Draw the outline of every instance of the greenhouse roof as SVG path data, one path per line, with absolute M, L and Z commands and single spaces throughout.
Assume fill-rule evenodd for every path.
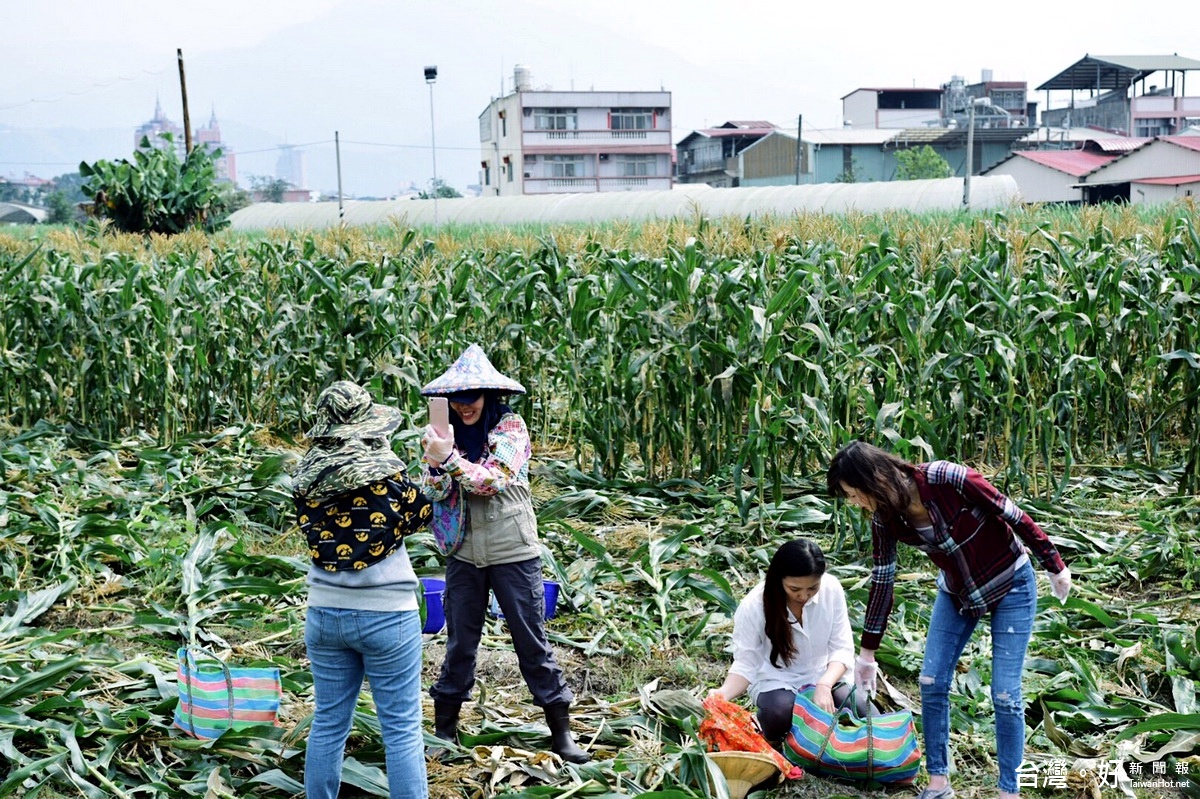
M 701 184 L 684 185 L 668 191 L 615 192 L 442 199 L 436 201 L 436 220 L 441 225 L 497 225 L 595 223 L 622 220 L 637 221 L 692 217 L 700 214 L 708 217 L 786 215 L 801 213 L 823 213 L 958 210 L 962 203 L 963 181 L 960 177 L 936 180 L 895 181 L 883 183 L 838 183 L 717 189 Z M 315 229 L 337 226 L 340 222 L 337 202 L 284 204 L 259 202 L 231 214 L 231 227 L 236 230 L 256 230 L 272 228 Z M 344 225 L 367 225 L 394 222 L 414 226 L 435 224 L 435 201 L 431 200 L 351 201 L 344 204 Z M 1011 176 L 973 177 L 971 185 L 972 209 L 1003 208 L 1019 198 L 1016 182 Z

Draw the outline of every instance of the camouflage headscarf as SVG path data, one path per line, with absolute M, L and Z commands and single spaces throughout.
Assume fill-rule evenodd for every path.
M 353 439 L 318 439 L 308 450 L 293 474 L 293 492 L 313 501 L 321 501 L 395 474 L 406 472 L 406 466 L 392 451 L 386 439 L 381 438 Z
M 334 496 L 388 476 L 406 471 L 406 465 L 389 449 L 388 436 L 399 426 L 402 417 L 398 409 L 373 402 L 370 393 L 352 381 L 337 381 L 322 392 L 317 400 L 316 423 L 307 435 L 315 440 L 293 474 L 294 492 L 313 500 L 320 500 Z
M 336 382 L 320 393 L 316 409 L 316 422 L 307 435 L 311 438 L 381 438 L 394 431 L 402 421 L 401 413 L 398 409 L 385 405 L 374 403 L 369 392 L 355 383 L 345 380 Z

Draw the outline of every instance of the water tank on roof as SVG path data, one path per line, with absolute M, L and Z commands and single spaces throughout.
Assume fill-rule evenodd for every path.
M 993 78 L 993 70 L 984 68 L 981 75 L 982 81 L 980 82 L 986 83 L 991 82 Z
M 528 67 L 523 65 L 516 65 L 514 68 L 514 77 L 515 91 L 519 92 L 532 90 L 533 86 L 532 73 Z

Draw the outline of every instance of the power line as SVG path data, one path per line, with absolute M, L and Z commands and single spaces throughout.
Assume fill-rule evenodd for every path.
M 9 161 L 0 161 L 0 165 L 17 166 L 65 166 L 77 166 L 79 161 L 63 162 L 47 162 L 43 161 L 33 162 Z
M 80 88 L 67 90 L 50 97 L 35 97 L 24 101 L 7 104 L 0 104 L 0 111 L 5 111 L 36 104 L 48 104 L 58 102 L 69 97 L 75 97 L 84 96 L 98 90 L 107 88 L 122 82 L 131 82 L 139 80 L 146 76 L 156 76 L 168 71 L 168 68 L 154 70 L 142 68 L 131 77 L 119 75 L 109 79 L 92 83 Z
M 283 144 L 252 150 L 236 150 L 230 147 L 229 152 L 234 155 L 239 155 L 254 154 L 282 150 L 330 144 L 334 143 L 334 139 L 328 139 L 304 143 L 294 144 Z
M 430 144 L 402 144 L 392 143 L 370 142 L 349 140 L 343 139 L 342 143 L 389 148 L 430 150 Z M 437 148 L 440 150 L 455 150 L 477 152 L 481 151 L 479 146 L 468 147 L 447 145 L 442 145 Z

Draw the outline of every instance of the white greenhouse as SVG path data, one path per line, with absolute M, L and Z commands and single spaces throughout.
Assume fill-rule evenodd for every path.
M 436 225 L 488 225 L 587 223 L 624 220 L 635 221 L 700 216 L 715 218 L 816 213 L 877 212 L 899 210 L 918 212 L 960 210 L 963 202 L 963 178 L 876 183 L 841 183 L 716 189 L 702 184 L 682 185 L 668 191 L 612 192 L 503 197 L 438 199 L 436 203 Z M 257 203 L 233 213 L 230 224 L 234 230 L 291 229 L 321 229 L 339 224 L 338 202 L 314 203 Z M 345 201 L 343 219 L 346 225 L 369 225 L 394 221 L 413 226 L 435 225 L 435 200 L 404 200 L 388 201 Z M 1021 200 L 1014 178 L 1006 175 L 971 178 L 970 203 L 971 210 L 1003 209 Z

